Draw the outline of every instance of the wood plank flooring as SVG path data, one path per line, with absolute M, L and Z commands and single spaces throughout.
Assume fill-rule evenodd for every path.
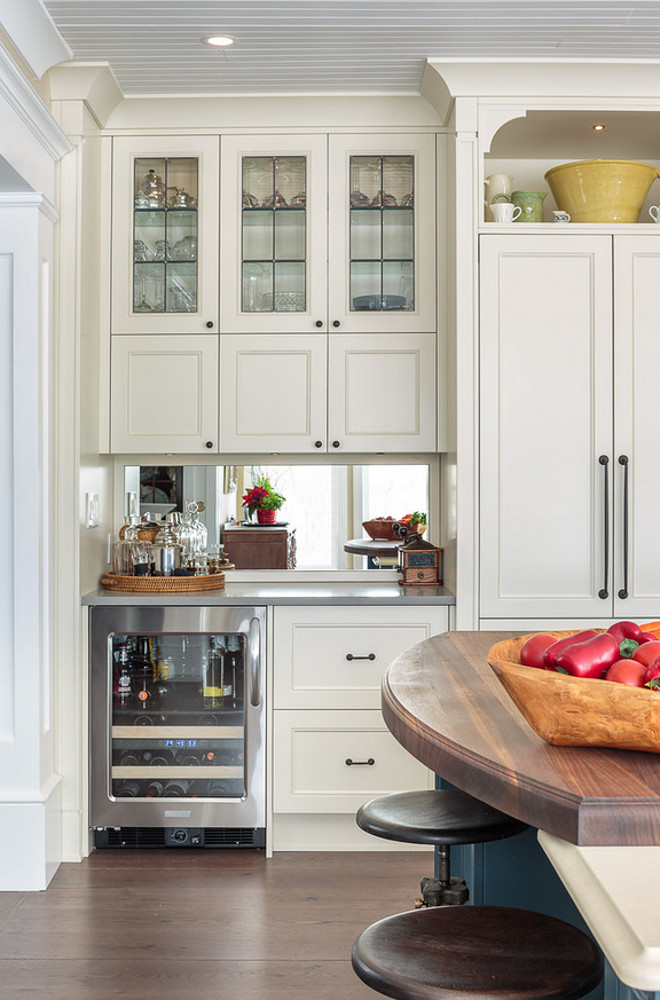
M 356 978 L 350 966 L 350 948 L 357 933 L 379 918 L 411 907 L 422 875 L 432 875 L 432 853 L 279 853 L 267 860 L 261 850 L 97 850 L 81 864 L 63 864 L 45 893 L 0 893 L 0 1000 L 42 997 L 46 1000 L 108 1000 L 118 997 L 152 1000 L 372 1000 L 376 995 Z

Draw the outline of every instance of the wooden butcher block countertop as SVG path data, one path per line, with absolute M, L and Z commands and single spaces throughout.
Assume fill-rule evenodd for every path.
M 512 633 L 458 631 L 433 637 L 411 648 L 392 662 L 383 681 L 382 704 L 384 718 L 393 735 L 412 755 L 454 785 L 537 828 L 577 845 L 660 845 L 660 755 L 635 751 L 551 746 L 536 735 L 505 692 L 486 661 L 489 648 Z

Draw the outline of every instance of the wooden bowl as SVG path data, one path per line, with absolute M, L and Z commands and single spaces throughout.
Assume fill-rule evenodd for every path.
M 363 522 L 362 526 L 372 540 L 380 539 L 383 540 L 397 540 L 393 529 L 393 525 L 399 522 L 380 519 L 373 519 L 368 521 Z
M 584 679 L 521 665 L 519 661 L 520 649 L 529 635 L 496 643 L 488 652 L 488 662 L 505 689 L 528 723 L 543 740 L 555 746 L 604 747 L 660 753 L 660 693 L 599 679 Z M 547 631 L 559 639 L 575 633 L 570 631 Z

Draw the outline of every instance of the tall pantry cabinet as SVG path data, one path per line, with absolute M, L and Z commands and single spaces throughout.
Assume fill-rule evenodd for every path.
M 657 403 L 660 380 L 660 339 L 657 314 L 657 290 L 660 285 L 660 247 L 656 235 L 567 235 L 555 233 L 480 236 L 480 620 L 488 628 L 488 619 L 547 618 L 656 618 L 660 601 L 660 409 Z

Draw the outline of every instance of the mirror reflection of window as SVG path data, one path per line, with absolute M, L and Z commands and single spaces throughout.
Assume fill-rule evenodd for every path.
M 336 465 L 278 465 L 241 466 L 185 466 L 180 471 L 181 501 L 202 501 L 206 507 L 199 517 L 207 527 L 209 549 L 217 548 L 220 542 L 220 527 L 231 519 L 243 521 L 242 496 L 260 474 L 266 476 L 275 490 L 287 499 L 276 517 L 295 533 L 297 555 L 296 568 L 300 570 L 327 570 L 368 567 L 366 556 L 348 556 L 343 547 L 346 540 L 366 537 L 361 522 L 377 517 L 399 517 L 414 511 L 429 512 L 430 469 L 427 464 L 342 466 Z M 126 467 L 124 481 L 125 497 L 135 488 L 147 467 Z M 150 504 L 140 503 L 140 513 L 144 514 Z M 228 480 L 233 489 L 226 493 Z

